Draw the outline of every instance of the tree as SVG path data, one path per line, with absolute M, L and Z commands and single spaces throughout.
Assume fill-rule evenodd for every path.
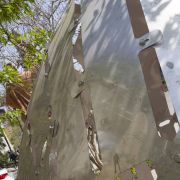
M 29 102 L 32 89 L 32 80 L 28 79 L 36 77 L 37 71 L 41 62 L 46 58 L 46 54 L 47 44 L 55 30 L 59 20 L 67 4 L 67 0 L 54 0 L 49 2 L 42 0 L 1 0 L 0 3 L 0 60 L 4 62 L 4 63 L 1 67 L 0 76 L 0 83 L 4 88 L 4 92 L 1 92 L 1 104 L 11 106 L 6 112 L 0 115 L 0 124 L 8 121 L 11 126 L 19 125 L 22 131 L 22 128 L 20 118 L 25 122 L 28 104 Z M 21 67 L 22 71 L 30 72 L 31 76 L 27 78 L 25 73 L 20 73 L 18 69 Z M 1 129 L 1 133 L 3 136 L 3 129 Z M 32 76 L 34 72 L 35 76 Z M 2 97 L 5 95 L 5 98 Z M 1 91 L 3 90 L 1 87 Z
M 27 1 L 21 0 L 7 1 L 5 0 L 6 3 L 1 3 L 3 6 L 0 5 L 0 11 L 1 12 L 0 19 L 2 16 L 2 20 L 0 20 L 0 40 L 1 44 L 0 49 L 0 58 L 6 61 L 12 61 L 16 66 L 23 65 L 28 69 L 35 65 L 40 63 L 43 58 L 45 48 L 46 50 L 46 45 L 52 34 L 55 30 L 55 28 L 67 4 L 67 0 L 55 0 L 50 2 L 42 0 L 37 0 L 35 1 L 31 0 Z M 8 7 L 7 13 L 5 7 Z M 12 52 L 12 47 L 14 49 Z M 11 14 L 15 14 L 14 16 Z
M 22 85 L 22 81 L 23 81 L 18 72 L 17 69 L 16 70 L 13 66 L 9 65 L 3 65 L 2 71 L 0 71 L 0 83 L 4 85 L 5 87 L 7 83 L 8 84 L 13 84 Z
M 29 102 L 32 87 L 30 83 L 25 80 L 26 79 L 23 73 L 22 74 L 17 70 L 21 67 L 25 71 L 34 71 L 34 68 L 38 69 L 39 65 L 46 57 L 46 51 L 48 42 L 51 38 L 56 29 L 58 22 L 66 7 L 68 0 L 53 0 L 49 1 L 39 0 L 0 0 L 0 61 L 4 61 L 4 65 L 0 65 L 1 70 L 0 73 L 0 83 L 4 88 L 3 93 L 1 87 L 1 105 L 4 105 L 4 102 L 8 102 L 14 109 L 10 108 L 4 113 L 0 115 L 0 124 L 1 124 L 7 121 L 13 126 L 18 125 L 22 128 L 19 118 L 21 114 L 26 115 L 27 106 Z M 0 153 L 0 164 L 5 163 L 7 158 Z M 0 128 L 0 133 L 3 137 L 3 128 Z M 7 97 L 12 97 L 12 94 L 14 96 L 10 101 Z M 17 103 L 11 102 L 17 100 Z M 0 147 L 1 145 L 1 138 L 0 140 Z M 2 97 L 6 96 L 6 98 Z
M 28 91 L 23 93 L 30 97 L 28 93 L 32 91 L 29 88 L 29 84 L 25 82 L 17 70 L 20 66 L 26 71 L 34 71 L 34 68 L 38 69 L 39 65 L 43 59 L 46 59 L 46 46 L 51 37 L 53 32 L 55 31 L 55 27 L 66 6 L 66 0 L 55 0 L 50 2 L 42 0 L 3 0 L 0 4 L 0 59 L 4 61 L 5 63 L 0 74 L 0 82 L 8 92 L 11 92 L 11 88 L 16 89 L 15 86 L 18 87 L 21 92 L 26 90 Z M 11 62 L 12 66 L 6 65 L 9 62 Z
M 0 23 L 6 22 L 10 22 L 18 19 L 22 16 L 20 15 L 26 14 L 28 15 L 32 13 L 30 8 L 29 3 L 33 3 L 35 1 L 33 0 L 10 0 L 12 1 L 8 0 L 3 0 L 1 1 L 0 2 Z

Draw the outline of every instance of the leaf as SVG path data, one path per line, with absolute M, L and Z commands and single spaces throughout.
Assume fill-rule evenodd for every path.
M 18 109 L 14 110 L 10 109 L 8 110 L 4 113 L 0 115 L 0 123 L 3 123 L 7 121 L 13 126 L 19 125 L 19 119 L 22 113 L 22 111 Z
M 8 65 L 4 65 L 2 71 L 0 71 L 0 83 L 5 84 L 7 83 L 12 84 L 19 84 L 19 86 L 22 82 L 22 79 L 19 74 L 17 70 L 12 66 Z
M 31 10 L 29 6 L 28 2 L 34 3 L 34 0 L 29 0 L 25 1 L 21 0 L 12 0 L 10 1 L 4 1 L 0 3 L 0 23 L 7 22 L 11 22 L 20 18 L 21 15 L 26 14 L 28 13 L 30 16 Z

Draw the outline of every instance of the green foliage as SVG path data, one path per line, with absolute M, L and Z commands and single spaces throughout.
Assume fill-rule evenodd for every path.
M 37 27 L 34 27 L 25 33 L 23 34 L 13 31 L 11 31 L 2 27 L 0 29 L 0 40 L 2 45 L 6 46 L 8 43 L 15 47 L 19 52 L 21 56 L 23 64 L 26 69 L 29 69 L 36 65 L 41 63 L 42 59 L 45 58 L 45 52 L 47 41 L 49 40 L 52 33 L 49 31 L 48 31 L 45 29 Z
M 4 106 L 5 104 L 5 91 L 2 86 L 0 86 L 1 89 L 0 94 L 0 106 Z
M 2 44 L 6 45 L 7 43 L 8 42 L 7 37 L 4 33 L 3 29 L 1 27 L 0 30 L 0 40 L 1 44 Z
M 153 164 L 151 160 L 146 160 L 147 165 L 151 168 L 153 167 Z
M 137 174 L 136 169 L 135 167 L 131 167 L 130 170 L 133 175 L 136 175 Z
M 33 13 L 31 12 L 30 3 L 34 3 L 34 0 L 6 0 L 4 1 L 0 1 L 0 41 L 1 45 L 5 47 L 8 44 L 15 47 L 20 54 L 22 62 L 27 69 L 31 68 L 35 65 L 40 63 L 41 62 L 43 58 L 45 45 L 51 33 L 51 32 L 44 30 L 46 29 L 35 27 L 31 27 L 30 30 L 26 30 L 24 33 L 16 31 L 15 30 L 8 27 L 8 26 L 4 25 L 4 23 L 13 23 L 13 22 L 22 18 L 28 15 L 33 17 Z M 4 74 L 0 73 L 3 78 L 1 76 L 0 81 L 4 81 Z
M 5 1 L 1 0 L 0 3 L 0 23 L 9 22 L 19 19 L 22 15 L 22 14 L 31 15 L 32 13 L 28 3 L 30 2 L 32 3 L 35 1 L 33 0 L 7 0 Z
M 27 43 L 26 50 L 24 54 L 23 63 L 26 68 L 29 69 L 38 64 L 40 64 L 43 59 L 46 55 L 45 53 L 47 41 L 48 41 L 50 37 L 49 36 L 49 32 L 44 29 L 36 27 L 26 33 L 21 37 L 23 40 L 24 38 Z
M 2 149 L 6 146 L 3 141 L 2 138 L 3 136 L 1 132 L 0 135 L 0 153 Z
M 34 0 L 0 0 L 0 48 L 3 47 L 6 51 L 6 48 L 10 46 L 14 50 L 16 50 L 17 54 L 12 54 L 10 61 L 17 61 L 16 66 L 21 65 L 27 70 L 32 68 L 37 65 L 41 63 L 41 61 L 47 57 L 46 50 L 46 45 L 52 34 L 51 30 L 52 20 L 51 21 L 53 15 L 51 13 L 56 11 L 49 10 L 46 7 L 43 12 L 43 7 L 41 10 L 41 3 L 40 5 Z M 0 82 L 6 89 L 6 85 L 10 85 L 10 84 L 23 86 L 23 80 L 20 75 L 16 68 L 6 65 L 5 64 L 0 72 Z M 5 53 L 5 57 L 1 57 L 6 63 L 9 59 L 9 55 L 7 59 L 6 57 L 7 53 Z M 35 22 L 38 20 L 42 22 Z M 54 6 L 55 10 L 56 10 L 56 6 Z M 14 117 L 9 117 L 10 119 Z
M 11 126 L 15 126 L 17 125 L 18 127 L 19 123 L 19 119 L 22 113 L 22 111 L 18 109 L 14 110 L 10 109 L 8 110 L 4 113 L 0 115 L 0 123 L 3 123 L 7 121 L 9 122 Z
M 10 134 L 9 135 L 6 131 L 6 133 L 10 141 L 14 148 L 15 149 L 17 149 L 19 147 L 21 140 L 22 131 L 21 130 L 18 126 L 14 126 L 13 128 L 12 126 L 12 131 L 14 131 Z
M 21 76 L 20 78 L 18 71 L 13 67 L 14 66 L 4 65 L 2 71 L 0 71 L 0 84 L 1 82 L 4 86 L 6 83 L 11 84 L 19 84 L 19 86 L 22 82 Z
M 9 164 L 9 157 L 7 153 L 5 154 L 4 154 L 0 152 L 0 167 L 7 167 Z
M 3 135 L 3 133 L 0 133 L 0 167 L 2 168 L 3 167 L 7 167 L 7 166 L 9 163 L 9 157 L 7 153 L 5 154 L 2 153 L 2 151 L 5 147 L 6 146 L 3 141 L 2 139 Z
M 2 47 L 6 47 L 8 45 L 15 47 L 19 55 L 19 61 L 26 69 L 30 69 L 38 64 L 40 64 L 43 59 L 46 59 L 45 47 L 52 34 L 51 29 L 47 23 L 51 23 L 50 18 L 51 20 L 51 12 L 41 11 L 41 8 L 32 8 L 36 4 L 35 0 L 0 0 L 0 43 Z M 34 24 L 35 19 L 42 21 L 40 27 L 38 22 Z M 14 23 L 17 24 L 17 28 L 11 28 L 12 23 L 14 27 Z M 34 13 L 32 13 L 31 8 L 34 10 Z M 18 24 L 19 22 L 23 22 L 22 24 Z M 41 17 L 43 13 L 44 17 Z M 42 22 L 46 23 L 42 25 Z M 27 18 L 27 23 L 25 22 Z M 49 21 L 44 21 L 46 19 Z

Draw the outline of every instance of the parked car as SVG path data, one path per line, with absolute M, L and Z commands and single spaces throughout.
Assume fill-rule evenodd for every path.
M 17 169 L 15 168 L 2 168 L 4 169 L 0 169 L 0 180 L 16 180 L 17 176 Z

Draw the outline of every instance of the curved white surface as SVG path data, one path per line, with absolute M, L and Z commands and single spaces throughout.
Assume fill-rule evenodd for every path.
M 148 26 L 150 31 L 153 31 L 154 29 L 158 29 L 162 31 L 163 35 L 163 43 L 158 47 L 156 47 L 156 51 L 162 71 L 169 91 L 170 97 L 171 100 L 179 121 L 180 123 L 180 11 L 179 9 L 180 5 L 180 1 L 178 0 L 141 0 L 141 2 L 145 15 Z M 168 64 L 172 64 L 169 67 Z

